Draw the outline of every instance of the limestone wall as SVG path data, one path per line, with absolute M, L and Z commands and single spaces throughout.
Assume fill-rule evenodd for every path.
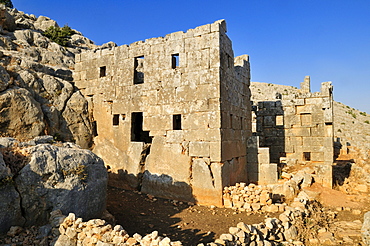
M 251 135 L 250 120 L 249 62 L 247 55 L 234 59 L 230 40 L 226 35 L 226 21 L 216 21 L 215 23 L 202 26 L 183 32 L 170 33 L 164 37 L 153 38 L 123 46 L 83 53 L 76 57 L 75 84 L 88 99 L 93 118 L 97 127 L 94 152 L 103 158 L 111 172 L 111 181 L 117 185 L 127 185 L 158 196 L 218 205 L 222 204 L 222 190 L 224 186 L 246 180 L 246 138 Z
M 288 166 L 292 166 L 296 165 L 301 166 L 311 165 L 315 167 L 316 173 L 315 181 L 321 183 L 328 187 L 332 187 L 332 168 L 334 152 L 333 141 L 333 108 L 332 87 L 331 82 L 326 82 L 322 83 L 320 92 L 311 93 L 309 77 L 307 76 L 301 84 L 301 89 L 292 94 L 286 93 L 275 93 L 275 100 L 265 101 L 259 101 L 254 109 L 255 113 L 256 134 L 261 137 L 260 147 L 269 147 L 270 157 L 270 161 L 274 163 L 280 163 L 281 158 L 285 159 Z M 286 88 L 284 91 L 289 92 Z

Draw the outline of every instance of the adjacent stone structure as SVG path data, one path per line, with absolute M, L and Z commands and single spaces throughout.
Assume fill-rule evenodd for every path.
M 301 165 L 305 166 L 310 165 L 315 168 L 315 181 L 322 184 L 327 187 L 332 187 L 332 168 L 334 152 L 333 141 L 333 101 L 332 92 L 333 88 L 330 81 L 322 83 L 320 92 L 311 93 L 310 88 L 310 79 L 308 75 L 301 84 L 301 88 L 297 93 L 275 94 L 275 101 L 257 101 L 253 107 L 254 115 L 254 127 L 256 136 L 249 140 L 249 169 L 249 181 L 256 182 L 260 180 L 271 180 L 271 178 L 266 179 L 264 176 L 270 176 L 276 173 L 276 167 L 269 162 L 276 163 L 286 162 L 287 165 Z
M 164 37 L 153 38 L 127 45 L 88 52 L 77 55 L 74 77 L 75 84 L 88 99 L 90 111 L 96 127 L 96 135 L 94 152 L 103 158 L 111 173 L 110 179 L 116 185 L 128 185 L 154 195 L 176 199 L 194 201 L 204 204 L 222 205 L 222 193 L 223 187 L 247 180 L 247 140 L 251 135 L 250 75 L 248 55 L 234 58 L 231 42 L 226 34 L 226 22 L 222 20 L 183 32 L 170 33 Z

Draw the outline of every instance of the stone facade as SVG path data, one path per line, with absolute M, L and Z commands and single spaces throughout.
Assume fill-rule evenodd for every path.
M 94 152 L 103 158 L 111 174 L 110 179 L 114 185 L 125 185 L 158 196 L 207 204 L 222 205 L 222 193 L 223 187 L 247 180 L 247 140 L 251 135 L 250 75 L 248 55 L 234 58 L 231 42 L 226 34 L 226 23 L 222 20 L 182 32 L 175 32 L 159 38 L 153 38 L 123 46 L 86 52 L 76 56 L 74 79 L 76 85 L 88 100 L 90 113 L 96 127 L 96 132 Z
M 276 167 L 269 162 L 276 163 L 286 162 L 286 165 L 291 166 L 313 167 L 315 171 L 315 181 L 322 184 L 327 187 L 332 187 L 332 167 L 334 155 L 333 136 L 333 106 L 332 87 L 331 82 L 326 82 L 322 83 L 320 92 L 311 93 L 310 88 L 310 79 L 307 75 L 297 93 L 279 93 L 275 93 L 275 100 L 264 101 L 260 100 L 253 105 L 254 125 L 255 133 L 257 140 L 249 139 L 251 155 L 248 155 L 249 160 L 249 181 L 255 182 L 264 179 L 263 176 L 270 176 L 275 173 Z M 272 178 L 265 179 L 267 181 Z

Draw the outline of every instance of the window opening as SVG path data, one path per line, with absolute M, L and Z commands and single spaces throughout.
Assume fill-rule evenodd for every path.
M 173 130 L 182 130 L 181 121 L 181 114 L 177 114 L 179 115 L 173 115 Z
M 149 131 L 143 131 L 143 113 L 141 112 L 133 112 L 131 115 L 131 141 L 138 142 L 152 143 L 152 139 L 149 135 Z
M 136 57 L 134 63 L 134 84 L 140 84 L 144 83 L 144 56 L 139 56 L 141 57 Z
M 179 67 L 179 61 L 180 63 L 179 58 L 179 54 L 172 54 L 172 69 L 174 69 L 178 67 Z
M 311 152 L 303 152 L 303 157 L 304 161 L 311 161 Z
M 283 116 L 284 115 L 277 115 L 276 118 L 276 126 L 280 126 L 284 125 Z
M 100 77 L 105 77 L 106 75 L 106 66 L 102 66 L 101 68 L 100 66 L 100 72 L 99 77 L 102 78 Z
M 118 126 L 119 124 L 119 114 L 114 114 L 113 117 L 113 126 Z
M 98 122 L 94 121 L 92 123 L 92 134 L 94 137 L 98 136 L 97 127 L 97 123 Z

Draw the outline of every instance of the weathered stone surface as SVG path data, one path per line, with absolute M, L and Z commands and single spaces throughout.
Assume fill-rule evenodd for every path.
M 6 165 L 3 159 L 3 156 L 0 152 L 0 192 L 1 196 L 0 203 L 0 234 L 8 231 L 9 227 L 15 225 L 22 226 L 25 220 L 22 215 L 20 204 L 20 197 L 13 184 L 12 183 L 12 175 L 9 168 Z
M 50 18 L 43 16 L 39 16 L 36 21 L 35 23 L 34 21 L 34 27 L 43 31 L 46 31 L 49 27 L 53 26 L 54 27 L 59 27 L 59 26 L 56 21 L 50 19 Z
M 6 8 L 5 5 L 1 5 L 0 8 L 0 25 L 3 29 L 11 32 L 15 30 L 16 28 L 15 20 L 13 16 L 10 14 L 9 13 Z
M 81 94 L 80 92 L 75 92 L 68 101 L 62 115 L 65 121 L 65 126 L 63 123 L 61 128 L 65 128 L 64 132 L 70 131 L 72 136 L 75 138 L 76 143 L 82 147 L 82 148 L 86 148 L 90 147 L 92 139 L 92 131 L 88 114 L 88 107 L 87 102 Z
M 366 212 L 364 216 L 364 221 L 361 230 L 362 238 L 362 242 L 363 240 L 364 245 L 370 245 L 370 212 Z
M 21 205 L 28 225 L 45 223 L 48 219 L 49 214 L 52 210 L 59 209 L 64 213 L 73 212 L 86 219 L 100 216 L 105 209 L 107 175 L 103 161 L 90 151 L 74 148 L 64 148 L 46 144 L 28 148 L 30 161 L 20 172 L 15 181 L 18 190 L 22 197 L 22 201 Z
M 9 83 L 10 77 L 6 70 L 5 71 L 4 67 L 0 66 L 0 92 L 5 91 L 3 90 L 7 89 Z
M 192 192 L 193 197 L 200 203 L 222 205 L 222 187 L 247 180 L 246 163 L 247 150 L 245 141 L 251 134 L 249 92 L 248 88 L 250 77 L 248 55 L 233 58 L 232 44 L 225 34 L 223 28 L 218 28 L 220 24 L 225 25 L 224 20 L 210 25 L 205 25 L 189 31 L 172 33 L 163 38 L 153 38 L 118 47 L 113 44 L 105 44 L 101 50 L 83 53 L 76 56 L 76 64 L 74 73 L 75 85 L 80 88 L 83 95 L 89 98 L 89 106 L 97 123 L 98 140 L 95 147 L 104 159 L 109 152 L 103 153 L 99 145 L 108 141 L 119 151 L 115 151 L 122 162 L 114 165 L 114 169 L 135 177 L 143 175 L 142 191 L 169 197 L 163 188 L 169 190 L 173 199 L 183 199 L 190 195 L 181 193 L 177 186 L 189 186 L 182 190 L 186 193 Z M 150 153 L 146 158 L 142 157 L 140 167 L 133 173 L 129 173 L 128 167 L 138 166 L 137 158 L 130 158 L 130 150 L 134 149 L 135 142 L 151 144 Z M 198 162 L 201 158 L 206 159 L 208 168 Z M 170 185 L 174 186 L 176 193 L 172 192 Z M 162 182 L 164 187 L 154 187 Z
M 0 93 L 0 107 L 2 110 L 0 116 L 0 131 L 13 137 L 26 138 L 32 138 L 41 134 L 45 126 L 43 120 L 43 116 L 42 111 L 39 104 L 34 100 L 32 96 L 27 90 L 20 88 L 12 88 Z

